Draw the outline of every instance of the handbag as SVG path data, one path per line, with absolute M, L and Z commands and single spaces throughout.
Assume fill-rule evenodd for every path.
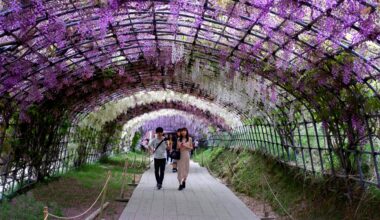
M 174 150 L 170 153 L 169 157 L 170 155 L 170 158 L 177 160 L 181 159 L 180 158 L 180 151 L 176 150 Z

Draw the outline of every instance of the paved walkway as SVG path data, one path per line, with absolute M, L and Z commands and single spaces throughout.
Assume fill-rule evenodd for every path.
M 189 178 L 186 184 L 186 189 L 182 191 L 177 191 L 178 185 L 176 173 L 172 173 L 169 166 L 167 166 L 162 190 L 155 189 L 156 182 L 152 168 L 144 173 L 140 182 L 133 194 L 127 206 L 120 217 L 120 220 L 200 220 L 204 219 L 211 220 L 254 220 L 259 219 L 249 208 L 224 185 L 211 176 L 206 169 L 199 166 L 198 164 L 191 162 Z

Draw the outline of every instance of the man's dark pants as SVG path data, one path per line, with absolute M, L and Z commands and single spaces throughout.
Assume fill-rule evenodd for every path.
M 162 185 L 162 184 L 164 177 L 165 168 L 166 162 L 166 158 L 160 159 L 156 159 L 155 157 L 154 161 L 155 175 L 155 176 L 157 183 Z

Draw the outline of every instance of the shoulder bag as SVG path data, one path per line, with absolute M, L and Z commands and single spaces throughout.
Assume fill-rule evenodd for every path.
M 178 160 L 180 159 L 180 151 L 176 149 L 175 149 L 170 153 L 169 157 L 173 159 Z
M 158 148 L 166 139 L 164 138 L 156 147 L 154 151 L 152 152 L 155 153 Z

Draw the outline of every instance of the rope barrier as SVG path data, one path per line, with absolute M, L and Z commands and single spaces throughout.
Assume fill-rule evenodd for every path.
M 103 211 L 104 207 L 103 206 L 105 202 L 106 198 L 107 191 L 108 187 L 108 180 L 105 185 L 104 190 L 102 194 L 102 198 L 101 203 L 100 211 L 99 215 L 100 219 L 103 219 Z M 110 170 L 109 172 L 109 176 L 111 176 Z
M 63 217 L 57 216 L 48 212 L 48 208 L 46 207 L 44 207 L 44 220 L 47 220 L 49 216 L 58 219 L 66 220 L 75 219 L 81 217 L 87 213 L 93 208 L 100 198 L 103 193 L 106 189 L 108 185 L 108 183 L 111 177 L 111 172 L 109 172 L 108 175 L 107 179 L 101 191 L 93 204 L 84 212 L 76 216 L 68 217 Z

